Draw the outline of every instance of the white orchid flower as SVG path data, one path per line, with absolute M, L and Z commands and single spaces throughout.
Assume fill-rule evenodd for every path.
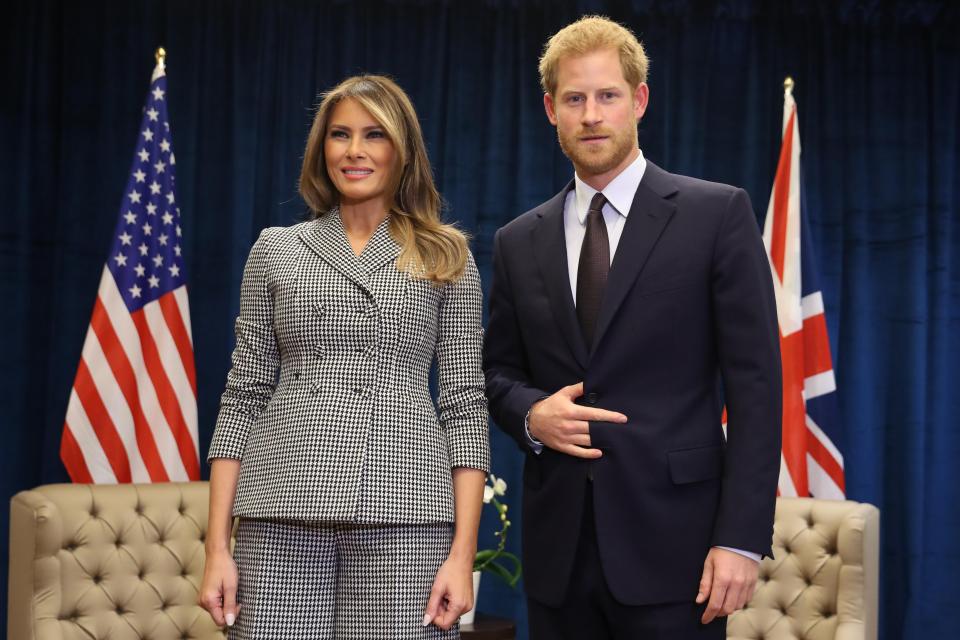
M 483 503 L 488 504 L 493 499 L 494 493 L 494 489 L 487 485 L 485 485 L 483 495 Z
M 505 495 L 507 488 L 507 483 L 502 479 L 498 478 L 494 478 L 493 491 L 496 495 L 501 496 Z

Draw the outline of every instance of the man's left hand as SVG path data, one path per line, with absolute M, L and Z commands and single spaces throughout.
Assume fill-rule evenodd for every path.
M 758 577 L 759 563 L 752 559 L 731 551 L 714 547 L 710 550 L 704 564 L 704 569 L 695 603 L 701 604 L 710 599 L 701 620 L 706 625 L 719 616 L 728 616 L 740 609 L 752 598 Z

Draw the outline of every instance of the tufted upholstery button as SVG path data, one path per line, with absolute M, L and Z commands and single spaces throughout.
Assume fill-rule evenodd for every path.
M 98 574 L 95 575 L 91 577 L 94 584 L 98 584 L 102 581 L 102 577 Z
M 66 544 L 64 548 L 66 551 L 73 552 L 76 548 L 77 546 L 75 542 L 71 541 Z
M 138 515 L 142 515 L 144 513 L 144 509 L 141 503 L 138 502 L 134 509 L 135 511 Z
M 115 610 L 117 614 L 118 615 L 122 616 L 124 613 L 124 611 L 121 605 L 117 605 L 116 609 Z

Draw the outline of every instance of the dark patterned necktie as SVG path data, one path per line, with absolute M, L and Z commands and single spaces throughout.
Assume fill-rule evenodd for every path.
M 586 219 L 586 229 L 579 259 L 576 290 L 577 294 L 576 308 L 578 317 L 588 348 L 592 346 L 596 327 L 610 266 L 610 249 L 606 225 L 602 213 L 602 207 L 607 201 L 601 192 L 597 192 L 591 201 Z

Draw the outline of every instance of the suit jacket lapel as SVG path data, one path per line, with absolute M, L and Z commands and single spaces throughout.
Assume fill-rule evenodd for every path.
M 570 347 L 571 352 L 582 367 L 586 368 L 588 357 L 588 350 L 577 318 L 569 281 L 564 223 L 564 206 L 567 194 L 573 185 L 572 180 L 560 193 L 543 205 L 538 215 L 540 219 L 533 231 L 531 241 L 540 273 L 545 283 L 553 316 Z
M 677 191 L 676 185 L 668 173 L 648 161 L 644 175 L 637 190 L 616 251 L 609 275 L 606 289 L 601 307 L 593 349 L 599 345 L 614 316 L 642 270 L 653 249 L 676 209 L 676 205 L 667 199 Z
M 300 231 L 299 235 L 303 242 L 320 257 L 370 295 L 373 296 L 369 283 L 369 277 L 361 262 L 353 252 L 341 222 L 339 214 L 336 210 L 332 210 L 311 224 L 305 225 Z

